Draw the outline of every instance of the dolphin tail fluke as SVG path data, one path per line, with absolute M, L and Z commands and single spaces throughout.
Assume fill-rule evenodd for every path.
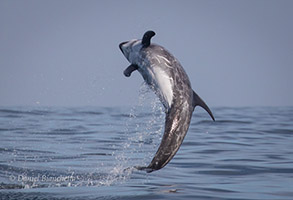
M 193 104 L 194 108 L 197 106 L 199 106 L 206 110 L 210 116 L 213 120 L 214 122 L 215 120 L 215 119 L 211 111 L 204 101 L 200 98 L 198 94 L 196 94 L 193 90 Z
M 134 168 L 138 170 L 146 171 L 148 173 L 155 171 L 155 170 L 149 167 L 135 166 Z
M 149 167 L 139 166 L 132 166 L 134 167 L 129 167 L 124 169 L 123 171 L 126 172 L 131 172 L 135 170 L 146 171 L 148 173 L 150 173 L 156 170 L 154 169 Z

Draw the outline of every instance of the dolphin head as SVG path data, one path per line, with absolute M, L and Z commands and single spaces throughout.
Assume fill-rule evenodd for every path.
M 151 38 L 155 35 L 155 32 L 151 31 L 147 31 L 143 36 L 144 37 L 140 40 L 141 39 L 135 39 L 128 41 L 120 43 L 119 46 L 120 49 L 126 58 L 131 64 L 135 64 L 137 65 L 141 59 L 141 50 L 147 48 L 149 45 L 150 47 L 150 42 Z
M 141 40 L 135 39 L 132 40 L 120 43 L 119 47 L 123 54 L 129 62 L 133 64 L 137 64 L 139 55 L 141 50 L 142 46 Z

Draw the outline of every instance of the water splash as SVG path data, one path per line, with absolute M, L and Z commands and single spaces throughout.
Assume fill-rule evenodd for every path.
M 124 170 L 130 168 L 134 166 L 143 166 L 148 164 L 151 160 L 155 153 L 155 149 L 157 149 L 160 141 L 161 141 L 162 133 L 164 125 L 164 113 L 163 108 L 158 98 L 152 93 L 147 85 L 143 83 L 140 88 L 139 93 L 138 105 L 132 107 L 129 116 L 128 120 L 126 122 L 125 137 L 120 139 L 124 141 L 120 149 L 112 153 L 116 161 L 116 164 L 105 181 L 109 184 L 116 182 L 122 182 L 130 178 L 130 177 L 133 172 L 132 170 Z
M 11 140 L 11 131 L 15 131 L 19 134 L 28 136 L 27 147 L 19 147 L 17 141 L 26 142 L 20 137 L 14 137 L 12 142 L 0 149 L 0 152 L 5 155 L 1 157 L 9 163 L 0 165 L 1 170 L 7 173 L 0 177 L 0 188 L 5 189 L 22 188 L 26 189 L 35 188 L 66 187 L 101 186 L 108 186 L 122 183 L 137 175 L 133 175 L 133 171 L 124 169 L 135 166 L 144 166 L 150 163 L 157 149 L 162 136 L 164 121 L 164 110 L 158 98 L 150 90 L 146 84 L 142 84 L 139 91 L 138 105 L 132 107 L 128 117 L 123 116 L 119 116 L 118 120 L 125 119 L 121 126 L 119 122 L 117 126 L 125 129 L 121 131 L 120 138 L 115 138 L 116 143 L 109 143 L 107 148 L 107 142 L 112 140 L 111 136 L 102 138 L 101 142 L 105 141 L 102 152 L 96 153 L 95 142 L 99 142 L 100 138 L 97 133 L 103 134 L 113 127 L 106 127 L 112 125 L 105 125 L 102 130 L 100 125 L 88 138 L 84 136 L 85 129 L 77 130 L 71 127 L 71 120 L 62 121 L 64 116 L 76 116 L 80 121 L 80 127 L 83 127 L 84 119 L 88 118 L 90 124 L 90 128 L 97 126 L 95 121 L 109 116 L 111 121 L 111 111 L 97 113 L 92 110 L 88 111 L 72 109 L 73 110 L 50 110 L 50 112 L 40 110 L 34 111 L 34 116 L 30 110 L 16 111 L 2 110 L 2 115 L 7 118 L 6 114 L 17 114 L 18 123 L 14 123 L 19 127 L 28 127 L 28 129 L 5 129 L 2 135 Z M 18 116 L 23 116 L 30 119 L 40 115 L 41 113 L 42 119 L 36 126 L 26 126 L 27 121 Z M 62 148 L 63 144 L 69 145 L 76 144 L 80 145 L 80 152 L 75 152 L 72 154 L 71 150 Z M 86 170 L 79 166 L 74 166 L 75 162 L 88 164 Z M 60 142 L 55 144 L 55 135 L 51 135 L 58 130 L 58 137 Z M 32 140 L 37 141 L 31 150 L 29 145 Z M 65 160 L 67 167 L 60 163 L 60 160 Z M 38 163 L 43 163 L 45 167 L 38 168 Z M 60 133 L 58 122 L 62 130 L 67 130 Z M 47 168 L 46 163 L 51 163 L 51 167 Z M 30 133 L 36 129 L 40 131 L 36 133 Z M 140 175 L 147 176 L 143 171 Z M 103 160 L 96 160 L 97 156 Z M 93 115 L 97 117 L 92 121 Z M 92 137 L 93 141 L 87 143 Z M 54 122 L 50 125 L 47 121 Z M 52 147 L 57 150 L 51 150 Z

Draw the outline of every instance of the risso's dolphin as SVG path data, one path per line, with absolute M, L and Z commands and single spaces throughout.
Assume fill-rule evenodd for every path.
M 146 82 L 159 98 L 163 105 L 166 113 L 164 134 L 160 145 L 153 159 L 149 165 L 145 167 L 134 167 L 140 170 L 145 170 L 148 172 L 158 170 L 166 166 L 176 153 L 181 145 L 189 127 L 193 111 L 196 106 L 200 106 L 207 111 L 213 120 L 214 120 L 213 114 L 205 103 L 192 89 L 188 76 L 177 59 L 163 47 L 156 44 L 151 44 L 151 39 L 156 33 L 152 31 L 147 31 L 143 36 L 142 40 L 138 39 L 131 40 L 126 42 L 122 42 L 119 46 L 126 59 L 132 64 L 123 72 L 125 76 L 129 77 L 133 71 L 138 70 Z

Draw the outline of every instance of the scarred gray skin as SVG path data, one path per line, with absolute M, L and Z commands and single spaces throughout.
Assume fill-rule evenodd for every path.
M 151 171 L 160 169 L 164 167 L 174 156 L 178 150 L 181 145 L 186 134 L 188 130 L 194 108 L 192 105 L 193 97 L 193 91 L 190 82 L 186 73 L 180 64 L 171 54 L 158 45 L 152 44 L 147 48 L 142 51 L 144 56 L 151 61 L 153 67 L 160 67 L 162 66 L 157 59 L 154 59 L 153 54 L 157 55 L 161 55 L 168 59 L 171 64 L 172 68 L 165 67 L 164 70 L 168 75 L 168 76 L 173 78 L 173 84 L 172 88 L 173 92 L 173 96 L 172 103 L 170 108 L 164 101 L 163 104 L 166 110 L 165 129 L 161 144 L 155 156 L 147 168 Z M 143 69 L 139 68 L 137 69 L 142 75 L 145 81 L 154 89 L 156 94 L 162 99 L 160 96 L 160 91 L 156 91 L 156 86 L 155 88 L 147 73 L 144 73 Z
M 160 145 L 151 163 L 146 167 L 137 167 L 135 168 L 149 172 L 161 169 L 169 163 L 179 149 L 188 130 L 195 106 L 199 105 L 205 109 L 209 113 L 213 120 L 215 119 L 207 106 L 197 94 L 193 91 L 188 77 L 182 66 L 175 57 L 162 47 L 156 44 L 150 44 L 150 39 L 156 33 L 149 31 L 145 33 L 143 40 L 133 40 L 121 43 L 119 46 L 122 52 L 131 64 L 124 72 L 125 76 L 130 76 L 133 71 L 138 70 L 145 81 L 160 99 L 166 111 L 165 126 L 164 134 Z M 146 40 L 147 45 L 144 44 L 144 39 L 152 32 L 150 36 Z M 168 80 L 170 80 L 171 88 L 166 87 Z M 167 90 L 172 89 L 172 96 Z M 165 80 L 162 85 L 162 80 Z

